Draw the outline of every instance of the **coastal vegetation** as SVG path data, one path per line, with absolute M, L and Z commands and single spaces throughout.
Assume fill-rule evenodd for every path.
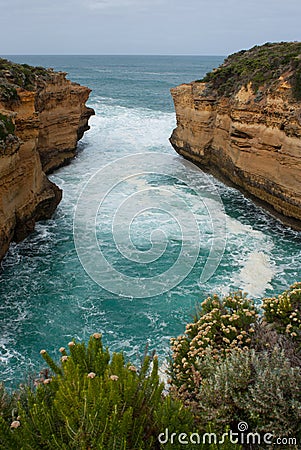
M 201 430 L 208 423 L 221 432 L 227 426 L 233 427 L 240 422 L 246 422 L 255 433 L 273 433 L 279 436 L 291 435 L 296 437 L 300 443 L 301 434 L 301 283 L 295 283 L 288 290 L 277 296 L 263 300 L 261 311 L 256 308 L 253 301 L 240 291 L 221 299 L 216 295 L 208 298 L 202 303 L 193 323 L 187 325 L 185 333 L 172 341 L 172 353 L 170 376 L 171 392 L 174 397 L 179 398 L 192 410 Z
M 12 393 L 7 392 L 2 384 L 0 391 L 0 448 L 11 449 L 136 449 L 184 448 L 177 440 L 160 443 L 158 436 L 167 429 L 170 436 L 188 436 L 215 433 L 218 437 L 228 430 L 237 431 L 238 423 L 246 423 L 253 433 L 270 433 L 274 436 L 290 436 L 301 441 L 301 283 L 296 283 L 282 294 L 263 301 L 261 310 L 243 292 L 236 292 L 223 298 L 213 295 L 201 303 L 193 323 L 187 325 L 185 333 L 172 341 L 169 388 L 159 378 L 157 355 L 144 355 L 140 364 L 130 364 L 121 353 L 110 354 L 103 346 L 101 334 L 95 333 L 86 344 L 74 340 L 68 343 L 68 348 L 59 348 L 60 359 L 57 363 L 44 349 L 40 352 L 47 366 L 34 381 Z M 210 449 L 241 449 L 239 445 L 227 440 L 223 444 L 211 443 L 200 444 L 197 448 Z M 189 441 L 185 448 L 196 448 Z
M 242 50 L 227 57 L 221 66 L 206 74 L 204 78 L 199 81 L 208 83 L 208 87 L 216 92 L 220 95 L 230 96 L 238 92 L 241 87 L 252 83 L 252 89 L 256 92 L 262 87 L 270 89 L 284 73 L 292 88 L 293 97 L 297 100 L 301 99 L 301 42 L 281 42 L 279 43 L 267 43 L 263 45 L 254 47 L 248 50 Z
M 0 395 L 0 444 L 2 449 L 90 449 L 94 448 L 106 450 L 123 449 L 157 449 L 162 448 L 157 437 L 168 428 L 170 434 L 190 433 L 196 430 L 193 414 L 181 401 L 163 393 L 164 385 L 159 379 L 158 370 L 158 358 L 154 355 L 144 355 L 141 365 L 137 367 L 126 361 L 121 353 L 110 355 L 108 350 L 103 348 L 101 334 L 95 333 L 90 339 L 88 345 L 72 341 L 68 345 L 68 351 L 63 347 L 59 349 L 61 356 L 59 365 L 52 359 L 45 350 L 41 350 L 41 354 L 48 366 L 34 382 L 34 386 L 24 386 L 16 393 L 9 395 L 2 385 Z M 169 442 L 164 448 L 182 448 L 179 443 Z M 198 448 L 219 449 L 215 444 Z M 232 448 L 226 444 L 225 449 Z
M 24 64 L 17 64 L 2 58 L 0 58 L 0 102 L 6 105 L 19 100 L 18 92 L 17 89 L 20 88 L 31 91 L 35 90 L 39 86 L 50 78 L 50 70 L 42 67 L 35 67 Z M 15 134 L 15 126 L 11 117 L 7 116 L 6 114 L 0 113 L 0 145 L 2 148 L 5 144 L 7 139 Z
M 50 77 L 50 70 L 42 67 L 35 67 L 24 64 L 17 64 L 2 58 L 0 58 L 0 101 L 9 101 L 18 100 L 17 87 L 29 90 L 34 90 L 41 81 L 47 81 Z
M 2 140 L 4 143 L 9 135 L 14 135 L 15 130 L 15 126 L 11 118 L 6 115 L 0 113 L 0 146 Z

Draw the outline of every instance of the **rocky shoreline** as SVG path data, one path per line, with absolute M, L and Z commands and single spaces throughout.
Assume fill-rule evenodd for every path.
M 62 197 L 62 191 L 47 178 L 47 174 L 68 163 L 76 154 L 77 142 L 89 128 L 88 121 L 94 110 L 85 106 L 91 91 L 85 87 L 67 80 L 65 73 L 22 65 L 14 64 L 0 58 L 0 261 L 9 248 L 10 241 L 18 242 L 26 237 L 34 229 L 36 221 L 51 218 Z
M 296 73 L 299 69 L 299 63 L 301 55 L 301 43 L 292 43 L 294 52 L 291 57 L 287 51 L 286 64 L 280 63 L 285 59 L 285 43 L 257 47 L 247 52 L 241 52 L 228 58 L 224 64 L 203 80 L 181 85 L 171 90 L 176 112 L 177 126 L 169 140 L 177 152 L 223 180 L 230 183 L 263 205 L 271 212 L 285 223 L 296 229 L 301 229 L 301 101 L 295 94 L 296 86 Z M 276 58 L 280 50 L 284 55 L 272 73 L 276 74 L 265 80 L 263 73 L 258 86 L 252 79 L 260 80 L 258 74 L 267 68 L 263 67 L 255 73 L 238 72 L 243 63 L 249 68 L 258 55 L 267 54 L 270 59 Z M 231 85 L 231 76 L 234 80 Z

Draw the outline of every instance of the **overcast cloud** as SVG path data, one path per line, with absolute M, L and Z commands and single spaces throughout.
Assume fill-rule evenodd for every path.
M 0 0 L 1 15 L 0 20 L 0 54 L 179 54 L 207 54 L 223 55 L 269 41 L 301 40 L 301 0 L 250 0 L 246 3 L 241 0 L 94 0 Z

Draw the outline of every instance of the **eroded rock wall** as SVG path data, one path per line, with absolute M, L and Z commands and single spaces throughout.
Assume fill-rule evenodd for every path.
M 78 140 L 81 139 L 85 131 L 89 130 L 88 121 L 89 117 L 94 114 L 93 109 L 87 108 L 85 104 L 88 99 L 91 90 L 83 86 L 73 83 L 65 78 L 66 73 L 53 73 L 51 79 L 39 93 L 36 99 L 36 110 L 39 114 L 40 120 L 39 135 L 37 144 L 41 159 L 43 170 L 48 173 L 69 162 L 75 155 Z
M 77 142 L 88 128 L 88 118 L 95 112 L 84 105 L 91 91 L 87 87 L 80 86 L 65 79 L 65 74 L 52 72 L 47 82 L 42 83 L 34 90 L 17 89 L 18 99 L 7 101 L 0 101 L 0 116 L 7 118 L 15 125 L 14 133 L 9 135 L 0 142 L 0 261 L 5 254 L 11 241 L 19 241 L 25 238 L 34 228 L 36 221 L 51 218 L 62 196 L 62 191 L 48 179 L 45 173 L 53 170 L 69 161 L 75 154 Z
M 244 192 L 250 194 L 263 202 L 277 214 L 297 228 L 301 227 L 301 103 L 294 100 L 291 94 L 291 87 L 284 77 L 280 77 L 274 89 L 265 92 L 255 93 L 252 88 L 252 83 L 242 87 L 236 94 L 230 97 L 218 95 L 210 90 L 205 82 L 194 82 L 179 86 L 171 90 L 176 112 L 177 126 L 169 140 L 177 152 L 208 170 L 230 181 Z

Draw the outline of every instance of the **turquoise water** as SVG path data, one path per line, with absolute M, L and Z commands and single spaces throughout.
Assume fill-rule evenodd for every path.
M 175 116 L 169 91 L 170 87 L 199 78 L 222 61 L 223 57 L 123 56 L 30 56 L 13 57 L 14 61 L 51 67 L 68 72 L 69 78 L 92 88 L 89 104 L 96 110 L 96 116 L 91 118 L 91 129 L 80 142 L 78 155 L 70 165 L 57 171 L 50 178 L 64 190 L 63 200 L 52 220 L 38 224 L 35 232 L 19 245 L 13 245 L 3 263 L 0 278 L 0 378 L 10 384 L 17 384 L 28 374 L 44 366 L 38 352 L 44 347 L 55 357 L 59 357 L 58 348 L 74 338 L 87 340 L 93 332 L 102 332 L 105 344 L 115 351 L 123 350 L 133 361 L 140 357 L 147 342 L 150 349 L 156 349 L 163 361 L 168 352 L 169 338 L 181 333 L 193 314 L 195 303 L 211 292 L 225 293 L 232 289 L 245 289 L 256 299 L 275 291 L 280 292 L 293 282 L 300 279 L 301 234 L 287 229 L 236 191 L 219 183 L 186 165 L 170 146 L 168 139 L 175 125 Z M 142 278 L 140 296 L 124 297 L 117 289 L 119 280 L 108 272 L 100 272 L 107 289 L 94 282 L 83 268 L 79 260 L 73 237 L 74 215 L 79 197 L 89 178 L 99 171 L 100 177 L 94 189 L 111 180 L 110 166 L 121 180 L 108 195 L 96 215 L 95 234 L 105 256 L 118 272 L 137 279 Z M 151 297 L 148 282 L 174 264 L 183 244 L 183 230 L 189 222 L 185 236 L 186 245 L 199 253 L 188 276 L 177 285 L 178 269 L 171 272 L 162 284 L 161 292 Z M 206 282 L 199 284 L 200 275 L 210 252 L 214 234 L 222 233 L 226 226 L 227 240 L 219 243 L 218 251 L 225 245 L 218 268 Z M 149 151 L 162 156 L 149 161 L 153 173 L 139 174 L 139 166 L 134 177 L 126 179 L 127 161 L 118 159 L 141 152 L 147 161 Z M 131 243 L 127 238 L 128 225 L 123 221 L 112 230 L 112 220 L 117 209 L 128 199 L 135 201 L 125 208 L 133 219 L 130 225 Z M 152 247 L 166 250 L 152 264 L 134 260 L 134 247 L 148 255 Z M 93 192 L 89 191 L 84 198 L 88 213 Z M 176 221 L 166 212 L 169 204 L 178 216 Z M 224 208 L 210 196 L 220 194 Z M 190 227 L 191 217 L 195 219 L 199 232 Z M 97 255 L 91 252 L 91 268 L 97 261 Z M 208 204 L 214 218 L 213 225 L 208 212 Z M 86 246 L 86 237 L 81 235 L 82 243 Z M 196 186 L 201 186 L 200 192 L 195 193 Z M 168 289 L 170 279 L 175 286 Z M 137 207 L 141 214 L 135 215 Z M 152 235 L 158 228 L 160 232 Z

